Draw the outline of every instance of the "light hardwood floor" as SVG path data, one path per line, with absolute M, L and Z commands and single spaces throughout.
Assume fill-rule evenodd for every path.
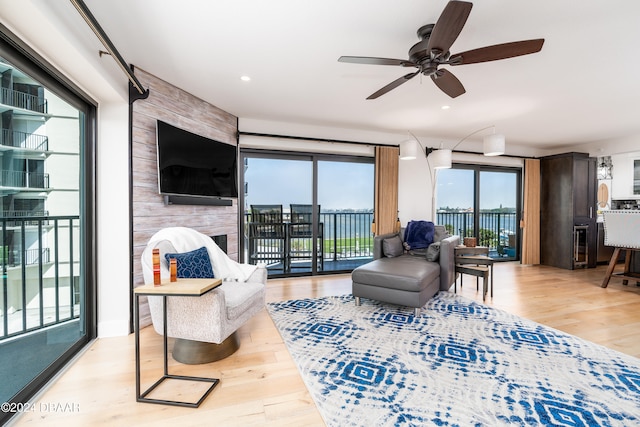
M 13 424 L 19 426 L 39 425 L 56 426 L 199 426 L 204 425 L 239 426 L 323 426 L 323 422 L 308 392 L 271 319 L 264 310 L 240 329 L 241 347 L 235 354 L 222 361 L 203 365 L 181 365 L 172 361 L 171 373 L 221 378 L 221 383 L 197 410 L 135 402 L 134 336 L 99 339 L 35 401 L 35 411 L 21 416 Z M 541 266 L 522 266 L 517 263 L 500 263 L 495 266 L 493 299 L 487 297 L 487 304 L 600 344 L 635 357 L 640 357 L 640 288 L 633 283 L 624 287 L 620 280 L 612 280 L 607 289 L 599 287 L 606 267 L 571 271 Z M 351 284 L 349 274 L 308 278 L 269 280 L 267 287 L 267 301 L 274 301 L 350 293 Z M 142 359 L 147 385 L 159 377 L 162 363 L 161 338 L 150 328 L 145 328 L 140 336 L 144 350 Z M 476 291 L 475 278 L 466 275 L 463 289 L 458 288 L 458 294 L 482 302 L 481 294 Z M 174 383 L 159 392 L 165 392 L 167 398 L 189 395 L 195 391 Z M 69 404 L 67 413 L 55 409 L 55 405 Z

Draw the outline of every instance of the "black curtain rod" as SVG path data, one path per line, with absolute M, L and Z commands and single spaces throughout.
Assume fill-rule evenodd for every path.
M 521 159 L 537 159 L 537 157 L 525 156 L 521 156 L 505 154 L 503 154 L 494 157 L 503 157 Z M 485 155 L 481 152 L 477 152 L 458 150 L 452 150 L 452 153 L 468 154 L 481 155 Z
M 250 132 L 238 131 L 238 136 L 252 136 L 283 139 L 302 140 L 318 142 L 324 142 L 361 145 L 374 146 L 382 146 L 399 147 L 399 144 L 383 144 L 366 142 L 352 141 L 329 139 L 315 138 L 295 136 L 271 134 Z M 536 159 L 537 157 L 511 155 L 507 154 L 503 154 L 497 157 L 504 157 L 522 159 Z M 453 153 L 483 155 L 481 152 L 477 152 L 458 150 L 452 150 Z
M 399 147 L 399 144 L 383 144 L 367 142 L 352 141 L 331 139 L 317 138 L 295 136 L 270 134 L 249 132 L 245 132 L 239 131 L 237 136 L 252 136 L 284 139 L 301 140 L 319 142 L 339 143 L 344 144 L 351 144 L 371 146 Z
M 149 91 L 144 89 L 141 83 L 133 73 L 130 67 L 122 57 L 96 19 L 82 0 L 70 0 L 71 2 L 108 52 L 107 53 L 114 58 L 115 61 L 126 75 L 131 83 L 139 93 L 141 95 L 147 95 Z

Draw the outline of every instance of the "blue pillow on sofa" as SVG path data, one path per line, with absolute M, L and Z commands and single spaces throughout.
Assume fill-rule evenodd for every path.
M 177 265 L 177 278 L 214 278 L 214 275 L 207 249 L 204 246 L 196 250 L 184 253 L 166 253 L 165 258 L 169 264 L 171 258 L 175 258 Z

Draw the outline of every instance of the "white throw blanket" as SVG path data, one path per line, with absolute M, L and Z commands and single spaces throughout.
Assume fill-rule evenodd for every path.
M 235 280 L 244 282 L 251 276 L 258 266 L 247 264 L 241 264 L 229 258 L 215 243 L 211 238 L 193 229 L 185 227 L 169 227 L 159 231 L 151 237 L 148 246 L 152 247 L 156 244 L 164 240 L 171 242 L 176 251 L 180 253 L 192 251 L 206 246 L 211 262 L 215 277 L 225 280 Z

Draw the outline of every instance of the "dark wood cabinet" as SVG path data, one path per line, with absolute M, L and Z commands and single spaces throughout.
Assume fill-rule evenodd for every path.
M 572 153 L 541 157 L 541 225 L 540 236 L 542 264 L 568 269 L 584 267 L 595 267 L 597 260 L 596 194 L 597 189 L 596 160 L 585 153 Z

